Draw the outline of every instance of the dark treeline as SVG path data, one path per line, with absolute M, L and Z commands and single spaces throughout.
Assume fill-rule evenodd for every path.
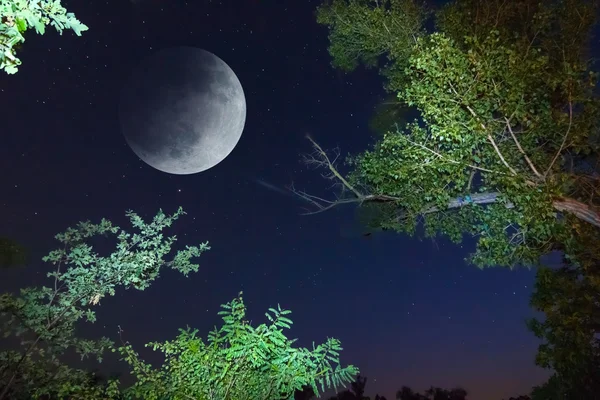
M 450 389 L 446 389 L 433 386 L 426 390 L 422 393 L 416 392 L 411 388 L 407 386 L 402 386 L 395 394 L 395 400 L 469 400 L 468 391 L 461 387 L 457 387 Z M 329 400 L 371 400 L 371 397 L 365 395 L 365 390 L 367 381 L 367 377 L 363 377 L 359 374 L 353 383 L 350 384 L 350 388 L 339 392 L 334 396 L 330 397 Z M 295 392 L 294 400 L 309 400 L 317 398 L 313 391 L 309 386 L 303 389 L 305 390 Z M 516 397 L 511 397 L 506 400 L 549 400 L 543 394 L 532 397 L 524 395 Z M 372 400 L 387 400 L 386 396 L 376 394 Z

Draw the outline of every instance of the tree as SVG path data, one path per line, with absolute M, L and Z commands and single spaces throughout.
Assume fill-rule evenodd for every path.
M 364 396 L 365 389 L 367 378 L 359 375 L 355 379 L 351 384 L 351 389 L 342 391 L 329 399 L 330 400 L 369 400 L 369 397 Z
M 427 398 L 426 396 L 419 393 L 414 392 L 411 388 L 406 386 L 402 386 L 401 389 L 396 392 L 396 400 L 426 400 Z
M 33 27 L 38 34 L 44 34 L 47 25 L 51 25 L 61 34 L 66 29 L 70 29 L 78 36 L 89 28 L 79 21 L 73 13 L 69 12 L 61 5 L 60 0 L 0 0 L 0 69 L 9 74 L 15 74 L 22 62 L 16 55 L 16 48 L 25 41 L 24 32 Z
M 323 391 L 331 387 L 336 388 L 351 380 L 359 370 L 352 366 L 341 368 L 339 361 L 340 342 L 336 339 L 329 339 L 323 344 L 313 347 L 312 351 L 305 348 L 292 348 L 293 340 L 287 339 L 282 332 L 284 328 L 290 328 L 292 321 L 286 317 L 290 312 L 279 307 L 270 309 L 266 316 L 270 323 L 253 328 L 245 318 L 245 308 L 241 292 L 238 298 L 222 306 L 223 326 L 209 333 L 206 344 L 196 336 L 198 330 L 184 329 L 175 340 L 163 343 L 149 343 L 150 347 L 163 353 L 166 359 L 161 368 L 155 369 L 141 361 L 130 345 L 123 345 L 119 350 L 132 369 L 138 383 L 124 393 L 128 398 L 211 399 L 225 400 L 230 399 L 293 399 L 296 391 L 308 386 L 319 396 L 319 390 Z
M 314 204 L 313 214 L 347 203 L 359 204 L 371 219 L 370 226 L 413 234 L 420 223 L 428 237 L 443 233 L 458 243 L 466 233 L 478 239 L 469 261 L 479 266 L 540 266 L 540 257 L 552 251 L 563 252 L 566 263 L 562 270 L 540 269 L 532 305 L 548 313 L 546 321 L 529 324 L 546 343 L 540 349 L 538 364 L 554 368 L 565 391 L 580 399 L 582 389 L 592 393 L 591 384 L 598 377 L 591 372 L 598 364 L 598 312 L 600 305 L 600 173 L 593 164 L 598 162 L 600 102 L 595 91 L 597 78 L 589 58 L 590 31 L 596 22 L 597 1 L 557 0 L 542 2 L 531 0 L 455 0 L 434 13 L 437 31 L 429 34 L 424 27 L 431 10 L 415 0 L 331 0 L 318 8 L 317 21 L 329 27 L 329 50 L 335 67 L 350 71 L 360 64 L 379 70 L 385 78 L 385 88 L 398 96 L 399 101 L 416 108 L 422 118 L 391 130 L 366 151 L 348 159 L 349 173 L 342 174 L 330 156 L 310 137 L 314 152 L 304 157 L 306 164 L 326 169 L 341 192 L 331 201 L 291 187 L 292 192 Z M 564 291 L 552 294 L 547 290 L 562 284 Z M 584 359 L 584 365 L 572 371 L 570 367 Z M 575 304 L 586 306 L 577 312 Z
M 409 387 L 403 386 L 396 394 L 396 399 L 399 400 L 467 400 L 467 391 L 461 388 L 456 388 L 449 390 L 433 386 L 422 394 L 415 392 Z
M 270 323 L 253 328 L 244 317 L 246 309 L 241 296 L 222 306 L 223 326 L 209 333 L 206 344 L 197 335 L 197 330 L 182 329 L 176 339 L 162 343 L 151 343 L 147 345 L 164 353 L 165 361 L 157 370 L 143 362 L 130 344 L 123 342 L 118 348 L 109 338 L 87 339 L 77 337 L 74 330 L 83 320 L 95 322 L 95 308 L 106 295 L 114 295 L 119 288 L 144 290 L 158 277 L 161 269 L 167 266 L 186 275 L 200 268 L 190 260 L 209 249 L 208 243 L 179 250 L 169 262 L 164 260 L 170 253 L 176 238 L 163 236 L 163 231 L 185 213 L 181 208 L 175 213 L 167 216 L 161 210 L 149 224 L 132 211 L 126 213 L 137 232 L 131 234 L 104 219 L 97 225 L 86 220 L 56 236 L 62 247 L 43 258 L 57 268 L 47 276 L 53 280 L 53 286 L 21 289 L 20 295 L 4 294 L 0 297 L 0 310 L 5 336 L 20 339 L 19 349 L 0 352 L 0 399 L 60 398 L 81 399 L 161 398 L 182 399 L 187 397 L 222 400 L 243 398 L 261 400 L 292 399 L 295 392 L 303 389 L 308 396 L 330 387 L 337 387 L 349 381 L 359 370 L 353 366 L 341 367 L 339 361 L 340 341 L 332 338 L 310 350 L 291 347 L 295 340 L 287 339 L 282 331 L 293 323 L 287 316 L 291 312 L 278 307 L 265 314 Z M 73 368 L 62 362 L 62 355 L 73 350 L 83 358 L 93 356 L 100 362 L 106 350 L 118 352 L 130 367 L 137 382 L 122 391 L 117 378 L 103 378 L 95 373 Z M 117 238 L 116 251 L 105 257 L 94 252 L 91 243 L 97 236 L 112 236 Z
M 589 394 L 600 393 L 600 322 L 600 278 L 599 265 L 597 261 L 593 264 L 573 265 L 567 261 L 558 269 L 541 268 L 538 272 L 534 291 L 530 303 L 538 310 L 544 312 L 546 318 L 542 321 L 535 319 L 528 321 L 528 326 L 537 337 L 545 341 L 539 348 L 536 358 L 536 364 L 553 370 L 557 373 L 544 385 L 535 389 L 532 395 L 533 399 L 591 398 Z M 590 243 L 590 247 L 597 244 Z
M 145 290 L 157 277 L 161 269 L 168 266 L 186 275 L 197 271 L 199 266 L 189 261 L 209 249 L 207 242 L 197 246 L 189 246 L 179 251 L 171 261 L 164 260 L 176 240 L 174 236 L 164 238 L 162 232 L 185 213 L 181 209 L 169 216 L 160 211 L 149 224 L 144 222 L 142 218 L 130 210 L 126 213 L 137 232 L 132 234 L 104 219 L 97 224 L 86 221 L 55 236 L 62 246 L 45 257 L 44 261 L 52 263 L 56 270 L 47 274 L 53 281 L 52 286 L 22 289 L 19 295 L 5 294 L 0 295 L 0 309 L 5 337 L 12 336 L 20 340 L 20 350 L 0 351 L 0 398 L 28 398 L 49 395 L 90 397 L 97 389 L 88 373 L 70 368 L 59 360 L 66 351 L 73 350 L 83 358 L 94 356 L 101 362 L 103 352 L 112 347 L 112 343 L 107 337 L 96 340 L 79 338 L 75 334 L 76 325 L 82 320 L 95 323 L 95 314 L 93 310 L 107 294 L 113 296 L 118 288 Z M 105 257 L 95 253 L 90 243 L 95 236 L 117 236 L 117 250 Z
M 410 0 L 372 2 L 336 0 L 318 9 L 318 21 L 330 27 L 330 51 L 336 66 L 351 68 L 350 60 L 365 60 L 370 67 L 384 53 L 390 61 L 382 69 L 387 79 L 387 87 L 396 91 L 399 98 L 420 111 L 423 123 L 416 121 L 389 133 L 370 150 L 348 160 L 353 169 L 346 179 L 340 180 L 340 173 L 331 175 L 344 187 L 347 196 L 329 204 L 313 199 L 318 210 L 346 202 L 375 203 L 388 218 L 380 224 L 403 232 L 412 232 L 417 222 L 423 220 L 429 233 L 443 232 L 458 241 L 466 232 L 480 238 L 472 261 L 479 265 L 497 265 L 536 264 L 540 256 L 558 247 L 575 252 L 577 228 L 583 222 L 600 226 L 597 204 L 598 179 L 579 173 L 565 164 L 568 155 L 587 154 L 598 149 L 590 141 L 596 132 L 600 107 L 592 92 L 596 75 L 580 57 L 585 51 L 569 50 L 570 58 L 564 58 L 547 41 L 558 40 L 550 27 L 574 24 L 574 18 L 582 20 L 580 29 L 589 33 L 594 10 L 584 1 L 569 0 L 538 5 L 529 29 L 531 36 L 517 37 L 489 26 L 486 35 L 455 38 L 443 32 L 426 35 L 421 30 L 425 12 L 412 11 L 418 4 Z M 320 148 L 315 147 L 315 153 L 308 163 L 336 169 Z M 454 8 L 448 7 L 439 12 L 440 21 L 447 21 Z M 576 180 L 587 182 L 589 191 L 581 189 Z M 563 38 L 561 43 L 565 48 L 569 39 Z M 584 36 L 575 45 L 583 46 Z

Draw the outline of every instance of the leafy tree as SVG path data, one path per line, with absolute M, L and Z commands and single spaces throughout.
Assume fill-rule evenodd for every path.
M 497 30 L 488 25 L 485 36 L 452 37 L 453 30 L 424 34 L 422 28 L 425 12 L 414 11 L 417 2 L 409 0 L 392 0 L 376 2 L 336 0 L 319 8 L 318 21 L 330 27 L 330 51 L 335 65 L 347 69 L 364 60 L 370 67 L 383 53 L 390 60 L 382 68 L 387 78 L 387 86 L 397 92 L 398 98 L 419 110 L 423 123 L 416 121 L 389 133 L 370 150 L 349 160 L 353 170 L 342 183 L 349 196 L 338 202 L 377 202 L 387 218 L 379 223 L 387 228 L 412 233 L 417 222 L 423 220 L 430 236 L 442 231 L 458 242 L 466 232 L 480 238 L 472 261 L 481 266 L 496 265 L 536 264 L 541 255 L 557 248 L 574 253 L 578 250 L 576 229 L 582 221 L 600 227 L 600 217 L 597 211 L 597 179 L 580 174 L 565 163 L 568 155 L 587 154 L 598 149 L 591 141 L 598 126 L 599 104 L 593 93 L 596 75 L 581 58 L 583 51 L 569 50 L 570 58 L 565 58 L 545 42 L 558 40 L 553 26 L 578 24 L 580 30 L 589 33 L 594 9 L 584 1 L 569 0 L 539 4 L 533 19 L 524 23 L 530 35 L 515 37 L 516 29 Z M 323 154 L 317 150 L 313 163 L 332 169 Z M 439 12 L 441 21 L 447 21 L 453 9 L 448 6 Z M 589 191 L 576 184 L 574 177 L 588 183 Z M 573 44 L 583 47 L 585 34 Z M 563 38 L 562 47 L 569 45 L 572 38 Z M 470 25 L 462 20 L 460 26 Z
M 81 399 L 161 399 L 268 399 L 294 398 L 294 393 L 303 389 L 308 398 L 326 388 L 344 385 L 359 371 L 354 366 L 341 367 L 339 361 L 340 341 L 332 338 L 310 350 L 291 347 L 295 340 L 286 339 L 282 329 L 290 327 L 292 321 L 286 317 L 291 312 L 278 307 L 265 314 L 270 323 L 253 328 L 244 317 L 246 309 L 241 296 L 222 306 L 223 326 L 209 333 L 207 343 L 197 337 L 197 330 L 183 329 L 174 341 L 148 344 L 165 355 L 165 362 L 157 369 L 143 362 L 129 343 L 116 347 L 109 338 L 85 339 L 76 336 L 75 329 L 82 320 L 95 322 L 95 308 L 105 296 L 114 295 L 118 288 L 145 290 L 158 276 L 161 268 L 168 267 L 187 275 L 200 267 L 190 261 L 210 248 L 207 243 L 179 250 L 169 262 L 165 260 L 177 238 L 164 236 L 163 231 L 185 213 L 181 208 L 175 213 L 167 216 L 161 210 L 149 224 L 131 210 L 127 214 L 137 233 L 128 233 L 104 218 L 98 225 L 87 221 L 56 236 L 62 247 L 43 258 L 57 268 L 47 276 L 53 280 L 53 286 L 22 289 L 19 295 L 6 294 L 0 295 L 0 309 L 5 337 L 14 337 L 20 342 L 17 350 L 0 352 L 0 399 L 60 398 Z M 131 367 L 133 376 L 138 379 L 133 386 L 121 391 L 117 377 L 105 379 L 94 373 L 73 368 L 61 361 L 66 351 L 76 351 L 82 358 L 95 356 L 100 362 L 106 349 L 118 352 Z M 98 236 L 114 236 L 117 240 L 116 250 L 107 257 L 94 252 L 91 242 Z
M 150 223 L 145 223 L 141 217 L 130 211 L 126 213 L 137 233 L 128 233 L 104 218 L 98 225 L 86 221 L 55 236 L 62 245 L 43 259 L 55 266 L 56 270 L 47 274 L 53 281 L 52 286 L 22 289 L 19 295 L 5 294 L 0 295 L 0 309 L 5 337 L 16 337 L 20 343 L 20 350 L 0 351 L 0 399 L 41 397 L 45 395 L 63 397 L 68 395 L 83 398 L 90 398 L 98 389 L 87 372 L 70 368 L 61 362 L 61 356 L 68 351 L 74 351 L 84 357 L 94 356 L 101 362 L 103 352 L 112 347 L 112 343 L 107 337 L 96 340 L 79 338 L 75 334 L 76 324 L 82 320 L 96 322 L 94 309 L 106 295 L 112 296 L 118 288 L 145 290 L 158 276 L 162 267 L 169 267 L 179 271 L 185 275 L 198 270 L 198 265 L 191 263 L 190 259 L 209 249 L 207 242 L 198 246 L 189 246 L 179 251 L 171 261 L 164 261 L 176 239 L 173 235 L 165 238 L 161 232 L 185 213 L 181 209 L 169 216 L 160 211 Z M 113 235 L 117 240 L 117 250 L 107 256 L 102 256 L 94 251 L 90 243 L 94 237 Z
M 544 312 L 546 318 L 542 321 L 532 319 L 527 323 L 535 335 L 545 341 L 540 347 L 535 362 L 545 368 L 553 369 L 556 373 L 547 384 L 535 389 L 531 396 L 535 399 L 589 398 L 590 393 L 600 394 L 600 319 L 600 267 L 596 261 L 594 265 L 575 265 L 567 263 L 555 270 L 545 268 L 539 269 L 531 304 L 538 310 Z
M 24 32 L 33 27 L 38 34 L 44 34 L 47 25 L 51 25 L 61 34 L 66 29 L 71 29 L 78 36 L 89 28 L 76 18 L 74 14 L 69 12 L 61 5 L 60 0 L 0 0 L 0 69 L 9 74 L 15 74 L 22 62 L 16 55 L 16 48 L 25 41 Z
M 216 399 L 220 400 L 235 399 L 293 399 L 296 391 L 308 386 L 317 394 L 331 387 L 336 388 L 351 380 L 358 370 L 352 366 L 341 368 L 339 361 L 340 341 L 329 338 L 325 343 L 309 349 L 291 347 L 295 340 L 287 339 L 283 333 L 283 328 L 290 328 L 292 321 L 285 316 L 291 312 L 278 307 L 265 314 L 270 323 L 253 328 L 245 318 L 246 309 L 241 294 L 238 298 L 222 306 L 223 326 L 209 333 L 206 343 L 196 335 L 198 330 L 184 329 L 175 340 L 162 343 L 152 343 L 148 345 L 164 354 L 165 362 L 158 370 L 141 361 L 130 345 L 124 345 L 118 350 L 130 365 L 137 380 L 136 384 L 125 392 L 126 397 L 144 399 Z
M 331 0 L 318 7 L 317 21 L 329 27 L 329 50 L 335 67 L 349 71 L 361 65 L 378 69 L 385 78 L 385 88 L 397 94 L 399 101 L 417 109 L 421 118 L 389 131 L 368 150 L 348 159 L 349 173 L 343 175 L 327 153 L 310 137 L 314 152 L 304 157 L 308 165 L 325 168 L 343 192 L 330 201 L 291 187 L 292 191 L 312 203 L 318 213 L 342 204 L 355 203 L 366 210 L 370 226 L 412 234 L 420 223 L 428 237 L 443 233 L 458 243 L 465 234 L 477 238 L 476 249 L 468 260 L 478 266 L 540 266 L 540 257 L 554 250 L 565 255 L 565 267 L 557 270 L 540 269 L 532 305 L 545 312 L 548 319 L 529 323 L 535 333 L 545 341 L 539 352 L 537 363 L 554 369 L 564 394 L 569 393 L 571 398 L 587 398 L 595 391 L 591 382 L 600 382 L 593 370 L 598 371 L 598 312 L 600 305 L 600 176 L 598 169 L 600 106 L 596 91 L 597 75 L 589 58 L 590 31 L 596 22 L 598 2 L 582 0 L 510 0 L 455 0 L 433 13 L 437 31 L 430 33 L 424 27 L 431 10 L 416 0 Z

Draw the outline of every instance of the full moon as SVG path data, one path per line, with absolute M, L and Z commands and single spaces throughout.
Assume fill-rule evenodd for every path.
M 240 139 L 246 119 L 246 102 L 242 86 L 232 69 L 222 60 L 208 51 L 191 47 L 177 47 L 159 51 L 142 62 L 134 71 L 122 91 L 119 106 L 119 116 L 122 132 L 129 146 L 138 157 L 151 166 L 163 172 L 180 175 L 193 174 L 207 170 L 218 164 L 230 154 Z

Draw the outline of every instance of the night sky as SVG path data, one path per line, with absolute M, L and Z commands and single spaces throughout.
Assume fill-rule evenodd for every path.
M 316 25 L 314 12 L 319 0 L 285 1 L 266 0 L 210 1 L 113 0 L 106 2 L 65 2 L 65 7 L 91 28 L 79 38 L 69 31 L 60 36 L 51 28 L 43 37 L 29 31 L 19 55 L 24 62 L 16 76 L 0 75 L 0 104 L 2 112 L 0 235 L 14 238 L 32 250 L 29 267 L 0 271 L 0 292 L 46 282 L 45 274 L 51 269 L 40 258 L 59 246 L 52 236 L 81 220 L 107 218 L 126 229 L 130 227 L 124 211 L 131 209 L 150 219 L 160 208 L 171 214 L 181 205 L 187 213 L 168 231 L 179 236 L 178 246 L 209 241 L 213 249 L 200 257 L 200 271 L 187 278 L 167 270 L 146 292 L 130 290 L 102 300 L 96 324 L 83 333 L 117 338 L 117 324 L 122 326 L 124 337 L 151 359 L 142 344 L 174 338 L 187 324 L 205 334 L 219 323 L 219 305 L 228 302 L 242 290 L 254 326 L 263 322 L 266 309 L 277 304 L 292 310 L 293 328 L 287 333 L 305 347 L 333 336 L 343 341 L 342 363 L 357 365 L 368 379 L 367 395 L 382 394 L 391 399 L 403 384 L 420 391 L 432 385 L 449 388 L 461 384 L 474 400 L 497 400 L 524 393 L 545 380 L 547 372 L 533 365 L 538 341 L 525 327 L 524 320 L 534 314 L 528 304 L 535 273 L 529 270 L 479 269 L 463 262 L 473 243 L 457 246 L 440 237 L 434 241 L 383 232 L 364 238 L 351 206 L 312 216 L 301 216 L 303 202 L 266 186 L 282 188 L 293 180 L 298 188 L 326 195 L 329 183 L 301 164 L 299 155 L 312 149 L 304 136 L 308 133 L 325 148 L 339 146 L 343 154 L 360 152 L 374 140 L 366 125 L 374 107 L 384 94 L 381 79 L 375 71 L 360 71 L 347 75 L 331 68 L 326 27 Z M 233 69 L 244 87 L 248 111 L 244 134 L 234 151 L 221 163 L 204 173 L 180 176 L 159 172 L 141 161 L 128 146 L 120 130 L 117 111 L 120 91 L 132 69 L 145 57 L 160 49 L 179 45 L 195 46 L 215 53 Z M 102 370 L 115 372 L 125 365 L 109 356 Z

